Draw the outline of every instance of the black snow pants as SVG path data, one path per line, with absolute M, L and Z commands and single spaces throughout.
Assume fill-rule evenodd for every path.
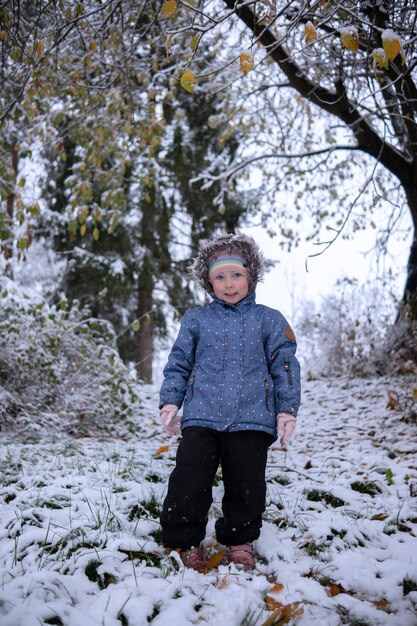
M 212 502 L 212 484 L 220 462 L 225 490 L 222 503 L 223 517 L 218 518 L 215 525 L 217 540 L 224 545 L 237 545 L 258 539 L 262 523 L 262 515 L 265 509 L 266 486 L 265 475 L 268 448 L 274 440 L 273 436 L 260 431 L 223 432 L 201 427 L 187 427 L 184 431 L 176 456 L 176 465 L 169 479 L 168 489 L 160 519 L 162 528 L 162 542 L 167 547 L 185 550 L 199 545 L 205 536 L 209 508 Z

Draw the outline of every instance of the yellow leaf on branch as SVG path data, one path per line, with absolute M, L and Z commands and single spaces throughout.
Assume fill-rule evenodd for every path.
M 191 71 L 187 70 L 185 70 L 180 79 L 180 83 L 184 90 L 188 92 L 189 93 L 193 94 L 195 90 L 195 85 L 196 81 L 195 77 Z
M 200 34 L 197 34 L 191 39 L 190 44 L 189 44 L 192 51 L 194 52 L 196 49 L 200 39 Z
M 246 75 L 254 66 L 254 60 L 252 55 L 248 52 L 242 52 L 240 55 L 239 59 L 240 65 L 240 70 Z
M 401 40 L 399 36 L 395 32 L 390 29 L 386 29 L 381 36 L 382 40 L 383 48 L 389 60 L 392 61 L 395 59 L 400 52 L 402 48 Z
M 162 4 L 162 13 L 164 18 L 171 18 L 175 16 L 177 11 L 177 1 L 175 0 L 168 0 Z
M 317 39 L 317 33 L 316 29 L 311 21 L 308 21 L 306 25 L 305 26 L 305 40 L 306 44 L 310 44 L 311 43 L 315 40 Z
M 359 49 L 359 37 L 357 29 L 353 26 L 347 26 L 349 27 L 342 28 L 340 32 L 340 37 L 342 45 L 348 50 L 355 52 Z
M 389 65 L 389 60 L 383 48 L 379 48 L 372 51 L 371 55 L 373 59 L 374 63 L 374 71 L 375 69 L 376 64 L 382 69 L 388 69 Z

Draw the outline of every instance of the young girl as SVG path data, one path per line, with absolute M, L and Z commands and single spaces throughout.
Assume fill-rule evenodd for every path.
M 253 541 L 259 537 L 265 505 L 266 488 L 265 475 L 268 448 L 278 436 L 285 447 L 293 432 L 300 401 L 300 380 L 294 333 L 281 313 L 255 302 L 255 288 L 263 273 L 263 257 L 255 241 L 250 236 L 228 234 L 201 244 L 192 268 L 193 277 L 212 298 L 210 304 L 188 310 L 182 320 L 180 330 L 164 370 L 164 379 L 160 394 L 160 414 L 162 425 L 168 434 L 182 434 L 176 458 L 176 466 L 169 479 L 168 491 L 161 515 L 162 539 L 164 546 L 179 549 L 184 565 L 201 572 L 207 571 L 207 560 L 200 545 L 205 536 L 208 513 L 212 500 L 212 484 L 220 462 L 224 485 L 222 516 L 215 523 L 217 540 L 227 547 L 228 562 L 247 569 L 254 568 Z M 177 414 L 183 404 L 182 420 Z

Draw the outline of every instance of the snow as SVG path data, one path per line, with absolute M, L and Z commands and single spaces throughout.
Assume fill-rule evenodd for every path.
M 358 37 L 358 31 L 356 27 L 352 25 L 348 25 L 348 26 L 341 27 L 339 30 L 341 34 L 344 34 L 350 36 L 350 35 Z
M 381 37 L 382 41 L 386 41 L 399 42 L 400 38 L 398 34 L 391 29 L 386 29 L 382 32 Z
M 386 408 L 388 391 L 412 396 L 415 381 L 412 376 L 395 379 L 328 379 L 305 382 L 302 405 L 294 438 L 286 452 L 277 445 L 271 447 L 267 471 L 268 494 L 262 534 L 255 544 L 258 566 L 254 573 L 240 571 L 223 560 L 206 575 L 183 568 L 177 552 L 165 551 L 159 543 L 158 511 L 166 492 L 167 479 L 174 465 L 177 440 L 164 434 L 159 426 L 156 389 L 144 387 L 141 414 L 137 416 L 137 434 L 128 440 L 44 436 L 39 443 L 18 442 L 9 434 L 0 432 L 0 622 L 2 626 L 30 626 L 50 623 L 68 626 L 169 626 L 186 626 L 199 623 L 215 626 L 259 626 L 276 623 L 329 626 L 358 623 L 379 626 L 417 626 L 417 460 L 417 425 L 402 419 L 405 411 Z M 220 510 L 223 483 L 218 479 L 204 547 L 212 558 L 225 549 L 214 540 L 214 521 Z

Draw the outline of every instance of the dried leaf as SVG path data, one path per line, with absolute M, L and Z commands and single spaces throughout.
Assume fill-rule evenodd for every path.
M 311 43 L 315 40 L 317 39 L 317 33 L 316 29 L 311 21 L 308 21 L 306 25 L 305 26 L 305 40 L 306 44 L 310 44 Z
M 326 592 L 329 597 L 333 597 L 340 594 L 342 591 L 341 587 L 339 585 L 335 584 L 331 584 L 326 587 Z
M 5 31 L 0 31 L 0 42 L 6 42 L 8 38 L 8 33 Z
M 383 32 L 381 37 L 382 39 L 383 48 L 389 60 L 392 61 L 397 57 L 402 48 L 401 41 L 400 37 L 393 31 L 388 29 Z
M 217 552 L 207 559 L 207 562 L 210 569 L 218 567 L 218 566 L 221 562 L 225 554 L 224 550 Z
M 173 38 L 173 34 L 172 33 L 168 35 L 165 45 L 166 52 L 167 56 L 169 56 Z
M 348 50 L 355 52 L 359 49 L 359 37 L 358 32 L 356 28 L 352 26 L 349 27 L 343 28 L 340 32 L 340 37 L 342 45 Z
M 389 604 L 387 600 L 385 599 L 380 599 L 382 600 L 375 601 L 373 604 L 379 608 L 384 609 L 388 608 Z
M 175 0 L 168 0 L 162 4 L 162 13 L 164 18 L 171 18 L 175 16 L 177 11 L 177 1 Z
M 417 400 L 417 388 L 413 388 L 412 396 L 413 400 Z
M 394 391 L 388 391 L 387 396 L 388 394 L 388 399 L 387 403 L 386 408 L 390 410 L 399 410 L 401 409 L 401 405 L 399 399 L 398 393 Z
M 164 446 L 160 446 L 155 453 L 155 456 L 158 456 L 162 454 L 167 452 L 169 450 L 170 446 L 168 445 L 162 445 Z
M 23 252 L 24 251 L 28 248 L 28 241 L 26 238 L 22 237 L 18 239 L 17 244 L 17 248 L 21 251 Z
M 196 49 L 198 45 L 201 35 L 197 34 L 191 39 L 190 44 L 189 44 L 192 51 L 194 52 Z
M 98 228 L 96 226 L 93 231 L 93 238 L 96 242 L 98 240 L 100 236 L 100 232 Z
M 284 589 L 284 585 L 281 583 L 275 583 L 268 592 L 265 597 L 265 604 L 268 611 L 274 611 L 283 607 L 282 602 L 278 602 L 275 598 L 272 598 L 270 594 L 274 593 L 280 593 Z
M 374 61 L 374 70 L 375 68 L 375 64 L 376 64 L 382 69 L 388 69 L 389 65 L 389 60 L 383 48 L 378 48 L 374 50 L 373 50 L 371 54 L 372 57 Z
M 296 602 L 286 605 L 281 605 L 275 609 L 265 622 L 263 622 L 262 626 L 272 626 L 276 624 L 280 624 L 280 626 L 298 618 L 303 614 L 304 610 L 300 602 Z
M 265 599 L 266 608 L 270 611 L 274 611 L 279 608 L 283 606 L 281 602 L 279 602 L 269 594 L 275 594 L 279 593 L 284 589 L 284 585 L 280 583 L 276 583 L 268 592 Z
M 184 90 L 192 94 L 194 93 L 196 80 L 195 77 L 191 71 L 187 70 L 185 70 L 180 79 L 180 83 Z
M 250 53 L 246 52 L 242 52 L 240 55 L 239 59 L 240 65 L 240 70 L 246 75 L 254 66 L 254 61 L 253 57 Z
M 265 599 L 265 604 L 268 611 L 274 611 L 279 608 L 282 607 L 282 603 L 267 595 Z
M 228 587 L 230 581 L 229 580 L 229 576 L 225 575 L 216 586 L 220 590 L 224 589 L 227 587 Z

